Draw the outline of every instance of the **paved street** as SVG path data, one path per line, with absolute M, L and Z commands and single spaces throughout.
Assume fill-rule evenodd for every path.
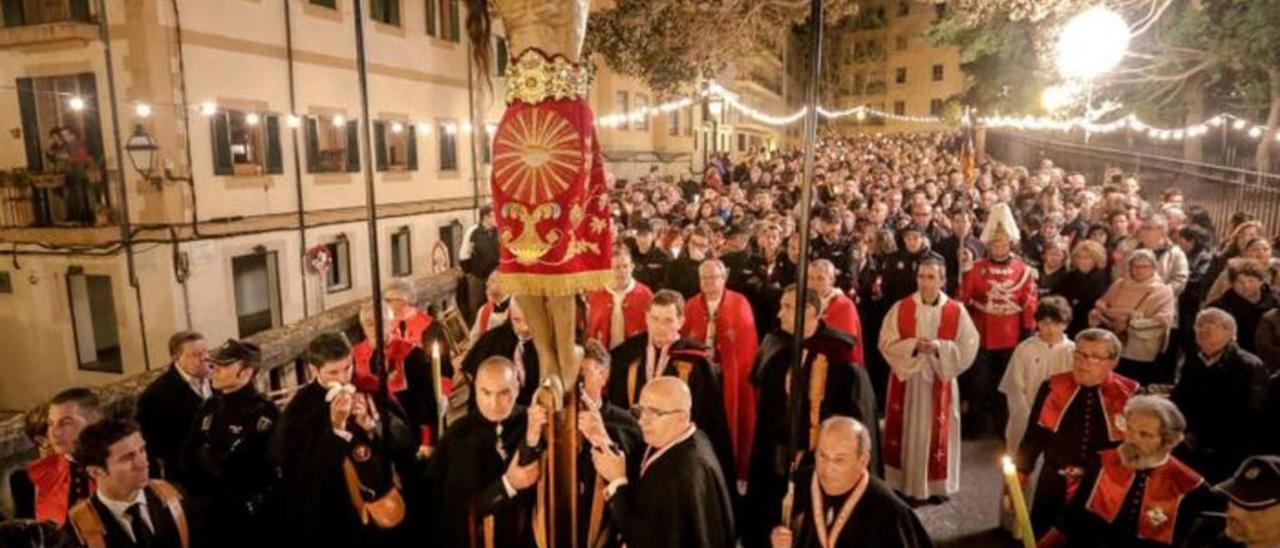
M 964 441 L 961 474 L 961 490 L 945 504 L 934 506 L 921 506 L 917 511 L 935 544 L 938 548 L 969 548 L 1018 547 L 1018 543 L 998 528 L 998 507 L 1002 481 L 999 469 L 999 460 L 1004 444 L 995 440 Z

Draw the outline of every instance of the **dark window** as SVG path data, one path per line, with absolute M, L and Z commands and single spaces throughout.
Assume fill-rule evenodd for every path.
M 494 55 L 496 74 L 501 77 L 505 75 L 506 68 L 509 62 L 509 52 L 506 38 L 498 37 L 495 42 L 495 51 Z
M 352 285 L 350 262 L 350 243 L 344 236 L 334 241 L 326 244 L 332 261 L 328 272 L 326 288 L 328 293 L 332 293 L 350 289 Z
M 643 94 L 636 94 L 635 101 L 636 111 L 641 114 L 639 121 L 636 124 L 636 129 L 642 131 L 649 131 L 649 116 L 646 112 L 648 108 L 648 96 Z
M 934 4 L 936 18 L 941 19 L 946 16 L 947 12 L 947 4 L 944 2 L 939 2 Z
M 278 116 L 224 108 L 212 115 L 211 123 L 214 165 L 214 174 L 219 175 L 242 175 L 279 174 L 283 172 L 282 165 Z
M 680 133 L 680 110 L 673 110 L 668 113 L 667 123 L 668 127 L 668 136 L 678 136 Z
M 13 27 L 64 22 L 92 22 L 89 9 L 89 0 L 45 0 L 41 1 L 33 0 L 4 0 L 2 5 L 3 15 L 3 27 Z
M 615 93 L 615 110 L 622 118 L 621 122 L 618 124 L 617 128 L 621 130 L 625 130 L 629 128 L 629 124 L 626 117 L 629 115 L 629 96 L 627 91 L 619 91 Z
M 416 138 L 413 126 L 404 121 L 374 121 L 375 149 L 376 153 L 375 164 L 378 171 L 408 171 L 416 170 L 417 166 Z
M 438 37 L 440 36 L 438 25 L 439 17 L 435 0 L 426 0 L 425 5 L 426 19 L 425 23 L 426 33 L 431 36 Z
M 66 277 L 78 366 L 85 370 L 120 373 L 122 369 L 118 322 L 114 305 L 111 277 L 104 275 L 85 275 L 81 269 L 73 267 Z
M 932 99 L 930 103 L 930 111 L 932 116 L 941 116 L 943 113 L 943 100 L 939 99 Z
M 437 37 L 455 42 L 460 42 L 460 23 L 459 6 L 457 0 L 427 0 L 436 8 L 435 17 L 436 25 L 428 27 L 428 32 Z M 432 32 L 433 27 L 437 32 Z
M 278 265 L 276 252 L 263 251 L 232 258 L 234 295 L 239 337 L 246 337 L 282 325 Z
M 400 26 L 400 0 L 370 0 L 370 17 L 374 20 L 390 25 Z
M 11 279 L 9 271 L 0 271 L 0 293 L 11 293 L 13 292 Z
M 409 226 L 403 226 L 396 232 L 391 235 L 391 258 L 392 276 L 397 277 L 410 276 L 412 272 L 411 232 Z
M 496 127 L 489 124 L 485 124 L 484 129 L 484 141 L 482 144 L 482 160 L 483 164 L 488 165 L 492 162 L 492 149 Z
M 337 0 L 310 0 L 310 4 L 313 5 L 325 7 L 333 9 L 337 9 Z
M 899 2 L 898 9 L 898 16 L 908 16 L 910 13 L 910 4 L 908 0 L 903 0 Z
M 897 115 L 902 116 L 906 114 L 906 107 L 904 101 L 894 101 L 894 114 Z
M 902 51 L 907 50 L 909 45 L 909 39 L 904 36 L 899 36 L 896 40 L 896 46 L 897 50 Z
M 358 121 L 348 120 L 342 115 L 330 116 L 310 116 L 306 118 L 306 128 L 308 171 L 312 173 L 324 173 L 353 172 L 359 171 L 360 164 L 358 138 Z
M 443 122 L 439 124 L 439 167 L 440 171 L 455 171 L 458 169 L 457 146 L 457 125 L 453 122 Z
M 905 84 L 907 80 L 907 68 L 897 68 L 895 72 L 895 82 L 898 84 Z
M 944 80 L 944 66 L 940 64 L 936 64 L 932 66 L 932 80 L 936 82 Z
M 740 152 L 745 152 L 747 145 L 747 136 L 739 132 L 737 142 L 737 150 Z

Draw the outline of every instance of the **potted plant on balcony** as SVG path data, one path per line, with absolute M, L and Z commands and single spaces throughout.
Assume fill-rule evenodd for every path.
M 23 227 L 32 225 L 35 217 L 30 191 L 32 184 L 32 174 L 24 168 L 14 168 L 6 170 L 0 169 L 0 226 L 11 227 Z
M 118 222 L 118 213 L 114 207 L 106 204 L 100 204 L 95 207 L 95 226 L 109 226 Z

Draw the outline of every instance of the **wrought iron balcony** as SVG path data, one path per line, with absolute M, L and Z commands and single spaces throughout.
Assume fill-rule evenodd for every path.
M 0 32 L 0 49 L 8 49 L 65 42 L 86 43 L 98 38 L 97 16 L 91 9 L 89 0 L 9 0 L 0 5 L 2 13 Z

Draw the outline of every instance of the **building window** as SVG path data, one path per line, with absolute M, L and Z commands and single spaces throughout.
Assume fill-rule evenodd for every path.
M 899 51 L 904 51 L 908 49 L 909 43 L 909 39 L 905 36 L 900 36 L 896 38 L 896 49 Z
M 415 132 L 411 124 L 401 121 L 374 121 L 374 134 L 376 155 L 375 162 L 378 171 L 415 171 L 418 166 L 416 140 Z
M 310 116 L 306 118 L 306 130 L 308 169 L 309 173 L 323 173 L 356 172 L 360 171 L 358 124 L 357 120 L 347 120 L 344 116 L 335 115 L 331 117 Z
M 396 26 L 400 26 L 400 0 L 370 0 L 370 16 L 373 20 L 381 22 L 385 24 Z
M 667 120 L 667 124 L 668 136 L 676 136 L 680 135 L 680 110 L 673 110 L 668 113 Z
M 615 92 L 615 110 L 622 118 L 621 122 L 618 124 L 617 128 L 621 130 L 625 130 L 629 129 L 629 123 L 627 120 L 629 113 L 629 99 L 628 92 L 624 91 Z
M 693 125 L 694 112 L 692 107 L 688 107 L 686 110 L 686 122 L 684 128 L 684 132 L 685 136 L 693 136 Z
M 944 80 L 944 66 L 940 64 L 936 64 L 932 66 L 932 81 L 937 82 Z
M 332 9 L 337 9 L 337 0 L 309 0 L 309 3 L 312 5 L 324 7 Z
M 905 84 L 907 80 L 907 68 L 897 68 L 895 72 L 895 82 L 898 84 Z
M 903 17 L 910 15 L 910 2 L 906 0 L 900 0 L 898 7 L 898 16 Z
M 10 273 L 7 271 L 0 271 L 0 293 L 12 293 L 13 291 Z
M 635 129 L 642 131 L 649 131 L 649 116 L 647 112 L 648 106 L 648 96 L 643 94 L 636 94 L 635 99 L 636 112 L 641 114 Z
M 3 27 L 10 27 L 65 22 L 92 22 L 89 7 L 89 0 L 24 1 L 20 0 L 4 0 L 3 5 Z
M 393 277 L 402 277 L 412 275 L 411 232 L 409 226 L 403 226 L 391 235 L 390 248 L 391 246 L 391 265 Z
M 350 254 L 350 244 L 345 235 L 340 234 L 337 239 L 329 243 L 325 244 L 331 258 L 331 266 L 327 273 L 326 288 L 328 294 L 351 289 L 352 285 Z
M 45 153 L 52 150 L 53 138 L 50 134 L 56 128 L 62 128 L 64 133 L 70 132 L 75 134 L 91 159 L 98 160 L 102 158 L 102 144 L 95 76 L 91 72 L 73 75 L 33 78 L 17 78 L 16 84 L 27 166 L 31 171 L 54 171 L 62 168 L 48 161 Z M 73 98 L 83 102 L 83 109 L 73 109 L 71 105 Z
M 456 42 L 460 42 L 460 18 L 457 0 L 426 0 L 426 28 L 427 34 L 438 38 Z
M 450 121 L 439 123 L 439 171 L 456 171 L 458 168 L 457 141 L 457 123 Z
M 211 121 L 214 167 L 214 173 L 221 176 L 238 175 L 283 174 L 278 116 L 233 109 L 223 109 L 213 114 Z
M 234 294 L 239 337 L 246 337 L 282 325 L 277 254 L 261 248 L 257 252 L 232 258 Z
M 496 126 L 491 124 L 484 124 L 484 142 L 482 146 L 482 161 L 484 165 L 489 165 L 492 161 L 492 151 L 495 133 L 496 133 Z
M 930 109 L 931 115 L 936 117 L 943 115 L 943 100 L 939 99 L 932 99 L 930 103 Z
M 906 115 L 906 107 L 904 101 L 894 101 L 894 114 L 900 116 Z
M 118 327 L 110 275 L 86 275 L 79 267 L 73 267 L 66 277 L 77 359 L 80 369 L 95 371 L 119 373 L 123 372 Z
M 946 2 L 939 2 L 934 4 L 935 11 L 935 15 L 937 19 L 941 19 L 946 16 L 947 12 L 947 6 Z
M 495 49 L 494 54 L 496 75 L 500 77 L 504 76 L 507 67 L 509 63 L 509 53 L 508 44 L 505 38 L 501 37 L 497 37 L 495 41 Z
M 739 132 L 737 142 L 737 148 L 738 152 L 745 152 L 747 147 L 747 135 Z

